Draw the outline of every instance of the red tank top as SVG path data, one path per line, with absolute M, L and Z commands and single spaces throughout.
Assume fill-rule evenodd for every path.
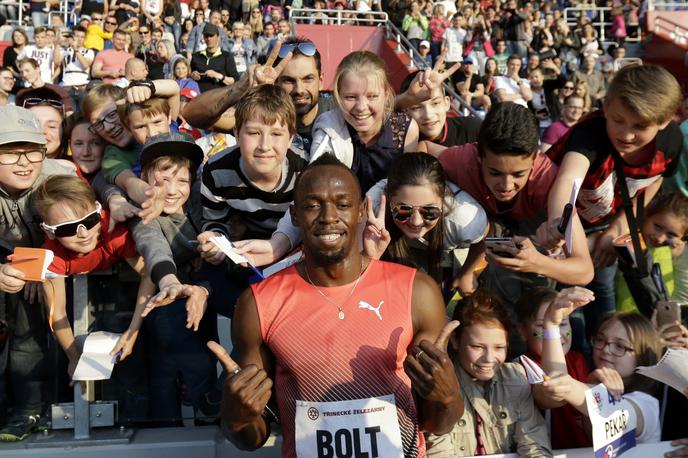
M 419 430 L 416 407 L 412 396 L 410 380 L 403 370 L 403 362 L 413 338 L 411 307 L 412 292 L 415 270 L 401 265 L 373 260 L 363 274 L 353 295 L 347 300 L 354 284 L 319 289 L 337 304 L 346 301 L 342 306 L 345 318 L 340 321 L 337 307 L 322 297 L 315 287 L 301 277 L 293 266 L 252 287 L 258 311 L 263 340 L 276 358 L 275 384 L 284 438 L 282 454 L 286 457 L 296 457 L 295 428 L 296 401 L 327 402 L 363 399 L 394 394 L 404 457 L 425 457 L 425 441 Z

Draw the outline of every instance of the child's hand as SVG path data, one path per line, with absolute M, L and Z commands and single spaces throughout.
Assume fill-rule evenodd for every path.
M 607 267 L 612 265 L 617 260 L 617 256 L 613 246 L 614 234 L 604 232 L 597 237 L 594 247 L 591 253 L 593 262 L 595 267 Z
M 197 238 L 199 245 L 198 249 L 202 259 L 213 265 L 218 265 L 224 261 L 225 255 L 214 243 L 210 241 L 210 238 L 220 236 L 216 233 L 209 230 L 198 235 Z
M 624 390 L 624 385 L 621 375 L 614 369 L 605 367 L 601 367 L 592 371 L 588 377 L 588 382 L 594 384 L 601 383 L 604 385 L 615 400 L 620 400 Z
M 391 237 L 389 232 L 385 227 L 386 198 L 383 194 L 380 199 L 379 208 L 377 214 L 375 213 L 372 199 L 369 195 L 366 198 L 367 220 L 363 235 L 363 246 L 365 254 L 373 259 L 380 259 L 387 247 L 391 241 Z
M 684 445 L 684 447 L 664 454 L 665 458 L 688 457 L 688 438 L 683 438 L 681 439 L 675 440 L 671 442 L 671 446 L 679 446 Z
M 562 320 L 578 308 L 594 300 L 594 293 L 586 288 L 578 287 L 571 287 L 560 291 L 555 298 L 549 305 L 544 318 L 544 323 L 545 327 L 554 327 L 559 326 Z
M 558 402 L 566 401 L 567 395 L 571 392 L 573 385 L 573 380 L 569 374 L 563 374 L 560 372 L 553 372 L 546 376 L 545 375 L 545 380 L 542 384 L 544 394 L 552 400 Z
M 132 353 L 138 334 L 139 330 L 134 330 L 128 329 L 121 335 L 110 354 L 110 356 L 115 356 L 121 351 L 119 358 L 117 361 L 118 362 L 122 361 Z
M 458 62 L 444 72 L 441 71 L 444 65 L 444 53 L 437 60 L 432 70 L 429 67 L 422 71 L 418 72 L 406 91 L 406 95 L 410 97 L 414 103 L 419 103 L 431 99 L 433 90 L 442 86 L 444 82 L 455 72 L 460 68 L 462 63 Z
M 18 293 L 24 287 L 26 283 L 24 280 L 24 273 L 14 268 L 8 263 L 4 264 L 0 264 L 0 290 L 9 294 Z
M 162 214 L 165 206 L 166 188 L 164 178 L 156 171 L 154 184 L 147 189 L 145 193 L 147 199 L 141 204 L 142 209 L 137 215 L 142 218 L 144 224 L 148 224 Z
M 235 251 L 240 254 L 244 255 L 255 267 L 262 266 L 271 264 L 279 260 L 289 251 L 291 244 L 287 237 L 280 233 L 274 233 L 270 240 L 254 239 L 250 239 L 234 242 Z

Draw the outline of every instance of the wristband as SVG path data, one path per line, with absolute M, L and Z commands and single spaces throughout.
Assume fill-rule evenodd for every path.
M 149 79 L 145 79 L 143 80 L 136 80 L 132 81 L 129 85 L 129 88 L 136 87 L 148 87 L 151 92 L 150 98 L 154 97 L 156 93 L 156 90 L 155 85 L 153 81 Z
M 549 340 L 553 340 L 560 339 L 561 335 L 559 327 L 555 327 L 557 328 L 545 328 L 543 331 L 543 339 Z

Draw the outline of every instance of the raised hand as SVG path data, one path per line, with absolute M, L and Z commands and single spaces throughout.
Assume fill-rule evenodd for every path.
M 376 215 L 374 208 L 372 198 L 369 196 L 366 197 L 367 223 L 363 233 L 363 246 L 365 254 L 369 257 L 375 259 L 380 259 L 387 247 L 391 241 L 390 233 L 386 230 L 385 225 L 386 199 L 384 193 L 381 197 L 378 210 Z
M 444 64 L 444 57 L 440 56 L 432 69 L 428 68 L 417 73 L 407 89 L 406 94 L 409 98 L 413 99 L 414 103 L 419 103 L 432 98 L 432 93 L 434 89 L 441 87 L 445 80 L 446 80 L 461 67 L 461 63 L 458 62 L 448 69 L 441 71 Z
M 292 53 L 287 54 L 280 62 L 277 66 L 273 66 L 279 55 L 279 52 L 283 43 L 282 39 L 275 40 L 275 42 L 265 64 L 261 66 L 259 65 L 252 66 L 249 70 L 249 81 L 250 87 L 252 87 L 263 84 L 274 84 L 286 65 L 292 59 Z
M 225 381 L 223 389 L 222 404 L 223 418 L 231 430 L 237 431 L 253 423 L 261 417 L 272 394 L 273 383 L 264 370 L 259 368 L 254 365 L 250 365 L 242 369 L 230 356 L 223 347 L 212 340 L 207 343 L 209 349 L 213 352 L 225 370 L 229 375 Z
M 145 193 L 147 200 L 142 203 L 142 209 L 137 215 L 142 218 L 144 224 L 148 224 L 162 214 L 165 204 L 166 190 L 165 181 L 159 172 L 155 172 L 155 179 L 154 184 L 147 189 Z
M 211 231 L 205 231 L 198 235 L 197 239 L 199 243 L 198 249 L 203 260 L 213 265 L 218 265 L 225 260 L 225 254 L 221 251 L 217 245 L 210 241 L 210 238 L 218 236 L 220 235 Z
M 165 287 L 160 287 L 160 292 L 150 299 L 140 316 L 145 317 L 156 308 L 168 305 L 180 297 L 187 297 L 186 301 L 187 319 L 186 328 L 197 331 L 201 320 L 207 307 L 207 301 L 208 293 L 206 289 L 196 285 L 173 283 Z
M 606 387 L 612 397 L 616 400 L 620 400 L 621 397 L 624 391 L 624 385 L 623 380 L 619 373 L 614 368 L 602 367 L 592 371 L 588 376 L 588 382 L 596 384 L 601 383 Z
M 574 310 L 591 302 L 595 299 L 592 291 L 585 288 L 576 286 L 576 287 L 567 288 L 560 291 L 548 307 L 545 313 L 544 322 L 545 326 L 550 323 L 553 326 L 558 326 L 564 318 L 570 315 Z
M 444 404 L 448 404 L 459 396 L 460 389 L 453 364 L 447 353 L 448 342 L 452 332 L 460 325 L 459 321 L 454 320 L 444 326 L 434 343 L 424 340 L 417 345 L 412 347 L 404 362 L 404 370 L 411 380 L 413 389 L 424 399 Z

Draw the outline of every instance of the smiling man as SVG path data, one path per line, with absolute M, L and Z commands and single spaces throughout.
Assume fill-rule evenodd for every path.
M 361 189 L 353 172 L 328 153 L 310 164 L 297 179 L 291 215 L 293 222 L 301 230 L 305 255 L 301 262 L 246 290 L 238 301 L 232 332 L 236 355 L 236 364 L 218 345 L 210 345 L 231 376 L 225 382 L 222 411 L 223 429 L 230 439 L 241 448 L 254 449 L 263 445 L 270 433 L 270 424 L 263 413 L 274 389 L 284 438 L 282 455 L 286 457 L 305 456 L 335 456 L 335 450 L 348 443 L 348 455 L 367 456 L 425 456 L 425 442 L 422 431 L 448 432 L 464 410 L 457 378 L 446 352 L 446 343 L 458 321 L 444 326 L 444 306 L 439 289 L 431 277 L 408 267 L 370 259 L 360 254 L 360 226 L 365 216 Z
M 477 143 L 437 151 L 437 155 L 449 178 L 476 199 L 484 209 L 496 230 L 515 237 L 522 248 L 518 250 L 506 250 L 512 257 L 496 256 L 493 252 L 488 253 L 491 263 L 509 270 L 539 274 L 565 284 L 586 284 L 592 278 L 593 269 L 582 226 L 577 216 L 573 216 L 573 249 L 568 258 L 556 259 L 539 252 L 527 237 L 533 235 L 538 223 L 546 221 L 548 194 L 557 176 L 557 167 L 544 155 L 538 153 L 538 126 L 534 116 L 526 107 L 513 103 L 501 103 L 495 105 L 483 121 Z

